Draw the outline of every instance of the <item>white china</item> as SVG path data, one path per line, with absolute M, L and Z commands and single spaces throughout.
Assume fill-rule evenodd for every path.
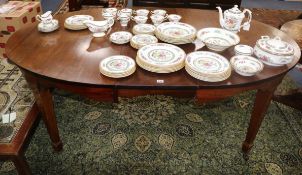
M 147 16 L 134 16 L 136 17 L 131 17 L 132 21 L 133 20 L 138 24 L 143 24 L 147 22 L 148 18 Z
M 186 54 L 185 53 L 182 49 L 176 46 L 170 44 L 160 43 L 156 43 L 154 44 L 150 44 L 143 47 L 138 50 L 136 60 L 139 66 L 146 70 L 153 72 L 162 73 L 167 73 L 176 71 L 182 68 L 183 68 Z
M 45 13 L 41 15 L 37 15 L 36 18 L 37 20 L 45 24 L 49 24 L 52 23 L 53 18 L 52 13 L 52 11 L 49 11 L 45 12 Z
M 139 34 L 134 36 L 133 36 L 130 41 L 130 45 L 134 48 L 139 49 L 144 46 L 151 44 L 157 43 L 158 41 L 158 40 L 155 36 L 147 34 Z
M 268 36 L 262 36 L 256 43 L 255 47 L 254 48 L 254 53 L 258 59 L 259 59 L 264 63 L 271 66 L 282 66 L 286 64 L 291 63 L 294 58 L 294 48 L 290 44 L 286 42 L 281 40 L 280 37 L 271 38 Z
M 216 53 L 205 51 L 197 51 L 191 53 L 187 55 L 185 63 L 185 68 L 186 70 L 191 76 L 200 80 L 211 82 L 215 82 L 222 81 L 228 78 L 231 74 L 231 67 L 229 61 L 224 57 L 223 56 Z
M 129 21 L 130 21 L 131 17 L 129 16 L 128 15 L 128 14 L 121 14 L 118 16 L 118 20 L 119 20 L 122 27 L 126 27 L 127 26 Z
M 104 10 L 103 8 L 103 13 L 109 13 L 113 15 L 115 18 L 116 16 L 118 11 L 117 8 L 105 8 Z
M 221 52 L 230 47 L 234 45 L 237 45 L 240 41 L 240 39 L 238 35 L 234 33 L 224 29 L 218 28 L 204 28 L 200 30 L 199 30 L 197 34 L 197 38 L 201 40 L 208 48 L 209 49 L 214 51 Z
M 128 8 L 124 8 L 124 9 L 119 10 L 117 14 L 119 15 L 117 16 L 123 15 L 121 14 L 125 14 L 129 16 L 129 17 L 132 16 L 132 9 Z
M 167 12 L 164 10 L 160 9 L 156 9 L 156 10 L 150 12 L 155 15 L 165 16 Z
M 121 55 L 114 55 L 116 56 L 111 56 L 104 59 L 100 62 L 99 67 L 101 73 L 106 76 L 113 78 L 119 78 L 126 77 L 134 73 L 136 69 L 136 65 L 134 60 L 131 58 L 127 56 Z
M 182 17 L 179 15 L 175 14 L 172 14 L 168 15 L 168 20 L 171 22 L 179 22 Z
M 64 27 L 71 30 L 80 30 L 85 29 L 88 27 L 82 22 L 89 20 L 93 21 L 95 19 L 92 16 L 88 15 L 73 15 L 75 16 L 71 16 L 65 19 Z
M 138 16 L 148 16 L 149 12 L 149 10 L 145 9 L 137 9 L 139 10 L 134 10 L 136 11 L 132 12 Z
M 118 31 L 120 32 L 115 32 L 111 34 L 109 40 L 110 38 L 110 41 L 116 44 L 125 44 L 129 42 L 132 37 L 132 34 L 130 32 L 122 31 Z
M 60 27 L 59 26 L 58 20 L 54 19 L 50 22 L 52 23 L 46 23 L 46 24 L 42 22 L 41 21 L 38 25 L 38 31 L 48 33 L 46 32 L 51 32 L 56 30 Z
M 109 19 L 110 18 L 114 19 L 115 17 L 115 15 L 111 13 L 107 12 L 103 12 L 102 15 L 104 19 Z
M 219 20 L 221 27 L 225 29 L 236 33 L 239 32 L 242 27 L 243 27 L 244 30 L 249 30 L 252 17 L 252 13 L 250 10 L 246 9 L 245 8 L 242 12 L 238 7 L 238 5 L 235 5 L 234 7 L 223 12 L 222 13 L 222 9 L 219 7 L 216 8 L 219 10 Z M 248 21 L 241 25 L 242 22 L 245 17 L 245 13 L 247 12 L 248 14 Z
M 192 26 L 188 24 L 179 22 L 166 22 L 157 26 L 155 33 L 156 37 L 161 40 L 168 43 L 175 44 L 182 44 L 191 43 L 195 40 L 196 34 L 196 29 Z
M 149 24 L 138 24 L 134 26 L 132 30 L 132 31 L 135 35 L 140 34 L 147 34 L 154 35 L 154 33 L 156 29 L 157 28 L 153 25 Z
M 114 23 L 114 20 L 112 19 L 107 19 L 109 20 L 97 21 L 92 21 L 88 20 L 83 22 L 89 29 L 93 34 L 94 37 L 101 37 L 105 36 L 105 32 L 110 28 L 111 28 Z
M 151 17 L 150 17 L 154 25 L 157 26 L 167 19 L 167 16 L 157 15 L 159 14 L 153 14 L 155 15 L 151 15 Z
M 231 58 L 230 62 L 235 71 L 239 74 L 243 76 L 252 76 L 262 71 L 264 66 L 262 62 L 255 58 L 250 56 L 240 55 L 239 56 L 235 56 Z
M 239 44 L 234 47 L 234 51 L 236 55 L 244 55 L 251 56 L 253 53 L 253 48 L 247 45 Z

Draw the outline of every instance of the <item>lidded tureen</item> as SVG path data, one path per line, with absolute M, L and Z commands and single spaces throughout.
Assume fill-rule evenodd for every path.
M 294 58 L 294 48 L 290 44 L 286 42 L 281 40 L 280 37 L 277 37 L 271 38 L 268 36 L 262 36 L 256 43 L 255 47 L 254 48 L 254 54 L 264 63 L 268 65 L 275 66 L 281 66 L 290 63 Z
M 216 8 L 219 10 L 219 20 L 221 27 L 223 27 L 225 29 L 236 33 L 240 31 L 240 30 L 242 26 L 244 30 L 249 30 L 252 17 L 252 13 L 250 10 L 246 9 L 245 8 L 242 12 L 238 7 L 238 5 L 235 5 L 233 8 L 226 10 L 223 12 L 222 13 L 222 9 L 219 7 Z M 248 21 L 241 25 L 242 22 L 245 17 L 245 13 L 247 12 L 248 14 Z

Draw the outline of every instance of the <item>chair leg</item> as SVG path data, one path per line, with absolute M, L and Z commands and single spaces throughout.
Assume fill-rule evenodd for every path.
M 29 166 L 24 155 L 17 155 L 19 156 L 15 156 L 12 160 L 16 168 L 19 175 L 31 175 L 31 171 Z

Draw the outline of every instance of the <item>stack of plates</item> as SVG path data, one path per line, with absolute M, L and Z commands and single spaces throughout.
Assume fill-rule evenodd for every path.
M 182 49 L 176 46 L 170 44 L 160 43 L 157 43 L 153 44 L 147 45 L 138 50 L 136 60 L 137 64 L 142 68 L 149 71 L 159 73 L 168 73 L 177 71 L 183 68 L 184 66 L 184 62 L 186 54 L 185 53 Z
M 137 35 L 138 34 L 145 34 L 154 35 L 154 32 L 156 28 L 154 25 L 148 24 L 138 24 L 134 26 L 132 30 L 133 34 Z
M 222 81 L 228 78 L 231 74 L 231 67 L 229 61 L 224 57 L 216 53 L 204 51 L 197 51 L 191 53 L 186 57 L 185 68 L 188 73 L 189 74 L 193 77 L 200 80 L 211 82 L 217 82 Z
M 88 15 L 74 15 L 69 17 L 65 20 L 64 27 L 71 30 L 79 30 L 86 29 L 87 27 L 83 22 L 87 20 L 94 20 L 94 18 L 92 16 Z
M 188 24 L 179 22 L 166 22 L 157 26 L 156 31 L 155 29 L 155 34 L 157 38 L 165 42 L 173 44 L 184 44 L 191 43 L 195 40 L 196 34 L 196 29 L 192 26 Z
M 101 61 L 99 66 L 100 70 L 101 73 L 106 76 L 113 78 L 120 78 L 128 76 L 134 73 L 136 69 L 135 62 L 132 58 L 122 55 L 116 55 L 114 56 L 108 57 Z
M 144 46 L 151 44 L 157 43 L 158 41 L 158 40 L 155 36 L 147 34 L 138 34 L 131 38 L 130 43 L 130 45 L 134 48 L 139 49 Z

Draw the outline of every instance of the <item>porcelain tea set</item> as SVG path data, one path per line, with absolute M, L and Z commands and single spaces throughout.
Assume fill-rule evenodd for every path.
M 129 22 L 132 20 L 136 23 L 132 29 L 132 33 L 125 31 L 118 31 L 111 34 L 109 40 L 115 44 L 125 44 L 130 43 L 133 48 L 138 49 L 136 60 L 137 65 L 146 70 L 157 73 L 167 73 L 179 70 L 184 67 L 188 74 L 195 78 L 203 81 L 214 82 L 223 81 L 230 77 L 233 70 L 240 75 L 245 76 L 255 76 L 264 69 L 263 63 L 270 66 L 282 66 L 291 62 L 294 58 L 294 51 L 293 46 L 277 37 L 262 36 L 256 43 L 254 48 L 240 43 L 240 38 L 238 34 L 242 27 L 245 32 L 249 30 L 252 17 L 251 11 L 247 9 L 240 11 L 237 5 L 223 12 L 220 7 L 217 7 L 219 14 L 219 21 L 222 28 L 204 28 L 197 31 L 192 25 L 180 22 L 182 16 L 175 14 L 167 14 L 167 11 L 160 9 L 150 11 L 146 9 L 141 9 L 133 10 L 129 8 L 125 8 L 120 10 L 116 8 L 107 8 L 102 10 L 102 15 L 105 20 L 95 22 L 93 17 L 88 15 L 76 15 L 66 18 L 64 25 L 66 29 L 73 30 L 80 30 L 88 28 L 93 33 L 93 37 L 104 37 L 111 29 L 117 19 L 122 27 L 127 27 Z M 40 22 L 37 29 L 42 32 L 50 32 L 59 28 L 58 21 L 52 18 L 51 11 L 36 17 Z M 204 51 L 196 51 L 186 55 L 184 51 L 175 45 L 193 43 L 197 40 L 201 41 L 207 48 L 214 52 Z M 115 78 L 119 78 L 128 76 L 135 72 L 135 67 L 129 68 L 128 72 L 122 72 L 114 73 L 101 62 L 100 70 L 104 75 Z M 119 59 L 123 59 L 125 63 L 130 60 L 124 56 L 108 58 L 107 62 L 114 62 L 116 70 L 120 67 Z M 229 60 L 218 54 L 234 46 L 234 56 Z M 152 24 L 147 24 L 149 13 Z M 247 15 L 247 21 L 243 22 L 246 13 Z M 164 43 L 158 43 L 158 39 Z M 170 22 L 163 22 L 168 19 Z
M 46 12 L 45 13 L 41 15 L 37 15 L 36 18 L 36 19 L 41 22 L 38 25 L 38 30 L 41 32 L 51 32 L 57 30 L 59 27 L 58 20 L 54 19 L 53 20 L 52 11 L 48 11 Z

